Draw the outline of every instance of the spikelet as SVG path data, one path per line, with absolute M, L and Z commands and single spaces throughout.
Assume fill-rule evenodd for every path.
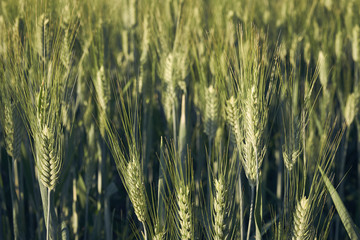
M 155 240 L 164 240 L 165 238 L 165 233 L 158 233 L 154 235 L 152 239 Z
M 227 116 L 226 119 L 230 128 L 230 138 L 231 142 L 239 148 L 240 147 L 241 139 L 240 117 L 240 112 L 238 107 L 237 100 L 232 96 L 226 103 L 226 112 Z
M 155 232 L 153 237 L 152 240 L 164 240 L 165 238 L 165 232 L 161 232 L 159 229 L 158 224 L 156 224 L 155 228 Z
M 143 176 L 141 171 L 141 167 L 139 162 L 137 159 L 133 159 L 128 163 L 127 168 L 127 173 L 125 179 L 128 191 L 129 197 L 133 205 L 135 212 L 136 215 L 139 221 L 144 223 L 146 219 L 147 207 L 145 193 L 145 187 L 143 181 Z
M 224 231 L 226 226 L 225 223 L 225 214 L 226 206 L 225 199 L 226 189 L 224 177 L 222 174 L 219 178 L 215 180 L 215 188 L 214 209 L 214 214 L 213 218 L 214 224 L 213 222 L 214 232 L 214 240 L 219 240 L 224 239 L 225 235 Z
M 290 172 L 292 171 L 293 167 L 301 152 L 300 145 L 300 125 L 298 120 L 299 119 L 295 117 L 292 123 L 290 123 L 290 128 L 287 132 L 285 138 L 285 143 L 282 147 L 282 150 L 284 162 L 286 169 Z
M 353 93 L 348 96 L 344 112 L 345 121 L 347 126 L 349 127 L 352 123 L 359 111 L 360 97 L 355 93 Z
M 218 97 L 216 91 L 213 87 L 214 86 L 210 86 L 207 90 L 207 93 L 205 97 L 206 98 L 205 119 L 205 132 L 208 136 L 210 140 L 214 139 L 215 137 L 218 126 L 218 107 L 219 109 L 218 101 Z
M 301 152 L 300 149 L 293 149 L 292 147 L 288 148 L 284 145 L 283 148 L 283 157 L 285 165 L 288 171 L 291 172 L 295 163 Z
M 192 216 L 192 210 L 191 201 L 190 190 L 188 186 L 180 186 L 178 190 L 177 197 L 178 211 L 180 226 L 179 233 L 180 231 L 180 238 L 183 240 L 189 240 L 194 239 L 193 223 Z
M 45 124 L 44 126 L 38 134 L 37 138 L 38 142 L 38 146 L 37 147 L 38 151 L 38 155 L 37 166 L 39 171 L 39 177 L 44 186 L 45 186 L 50 190 L 54 189 L 60 174 L 61 167 L 62 167 L 61 157 L 59 156 L 54 134 L 52 129 L 51 129 Z
M 352 34 L 352 55 L 354 62 L 360 62 L 360 29 L 359 25 L 357 25 L 353 27 Z
M 292 240 L 301 240 L 310 239 L 310 223 L 309 225 L 310 218 L 309 220 L 310 215 L 309 212 L 310 208 L 310 204 L 309 200 L 305 197 L 301 197 L 303 198 L 297 203 L 293 218 L 293 219 Z

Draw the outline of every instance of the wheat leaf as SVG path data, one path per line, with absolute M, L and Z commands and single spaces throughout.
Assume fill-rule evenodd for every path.
M 327 189 L 333 201 L 337 211 L 344 226 L 351 240 L 355 240 L 360 239 L 360 235 L 359 231 L 353 221 L 342 201 L 339 195 L 334 187 L 320 166 L 318 166 L 320 172 Z

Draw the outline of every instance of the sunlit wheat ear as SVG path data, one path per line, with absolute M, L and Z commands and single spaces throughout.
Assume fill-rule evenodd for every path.
M 159 232 L 159 229 L 156 225 L 155 230 L 155 232 L 153 237 L 152 240 L 164 240 L 165 238 L 165 232 Z
M 244 167 L 245 173 L 248 179 L 251 186 L 256 186 L 257 177 L 260 172 L 260 170 L 266 151 L 266 147 L 262 144 L 263 138 L 263 134 L 267 117 L 267 111 L 263 109 L 258 99 L 255 87 L 252 87 L 244 103 L 244 115 L 243 119 L 244 137 L 245 140 L 242 144 L 242 162 Z
M 354 62 L 360 62 L 360 29 L 359 25 L 357 25 L 353 27 L 352 34 L 352 55 Z
M 147 61 L 149 53 L 150 39 L 150 33 L 149 20 L 149 16 L 147 13 L 144 18 L 143 25 L 143 32 L 141 49 L 140 64 L 139 86 L 139 90 L 141 93 L 143 89 L 144 79 L 146 75 L 146 72 L 145 65 Z
M 338 60 L 342 56 L 343 52 L 343 35 L 341 31 L 340 31 L 336 34 L 335 43 L 335 54 Z
M 143 182 L 143 178 L 139 161 L 135 159 L 133 159 L 128 163 L 127 168 L 127 173 L 125 179 L 128 190 L 129 196 L 135 210 L 135 213 L 139 221 L 144 223 L 146 219 L 147 209 L 147 204 L 145 194 L 145 187 Z
M 38 134 L 37 139 L 38 137 L 38 146 L 37 146 L 39 150 L 38 155 L 38 159 L 37 164 L 39 172 L 39 177 L 42 183 L 50 190 L 54 189 L 54 188 L 59 177 L 62 164 L 61 159 L 58 152 L 58 148 L 55 141 L 55 137 L 52 129 L 45 125 Z
M 106 79 L 104 68 L 102 65 L 98 70 L 96 76 L 95 82 L 94 84 L 99 108 L 99 121 L 100 131 L 103 138 L 105 135 L 105 131 L 104 127 L 105 125 L 105 121 L 107 117 L 107 111 L 108 107 L 107 106 L 109 101 L 110 95 L 111 90 L 107 80 Z
M 218 97 L 216 91 L 213 87 L 214 86 L 210 86 L 207 90 L 207 93 L 205 97 L 206 99 L 205 120 L 205 132 L 208 136 L 210 140 L 214 139 L 215 137 L 218 126 L 218 107 L 219 109 L 218 101 Z
M 240 118 L 240 113 L 237 101 L 233 96 L 226 102 L 226 111 L 227 117 L 226 119 L 230 128 L 230 139 L 234 145 L 238 147 L 240 146 L 241 138 Z
M 297 118 L 295 118 L 292 123 L 290 123 L 289 129 L 286 134 L 285 139 L 285 143 L 282 147 L 282 152 L 285 166 L 288 171 L 291 172 L 301 152 L 300 145 L 300 126 L 298 123 Z
M 213 221 L 214 221 L 213 225 L 214 229 L 214 239 L 216 240 L 220 240 L 225 238 L 225 233 L 224 233 L 226 225 L 225 224 L 225 217 L 226 205 L 225 201 L 226 189 L 225 183 L 224 176 L 220 176 L 219 179 L 215 179 L 215 191 Z
M 176 100 L 176 82 L 173 75 L 174 71 L 174 58 L 172 53 L 169 53 L 166 58 L 165 60 L 163 72 L 163 79 L 165 84 L 164 103 L 165 112 L 167 119 L 171 119 L 171 114 L 173 105 Z
M 318 59 L 319 67 L 319 74 L 320 82 L 324 90 L 328 89 L 327 88 L 328 82 L 328 65 L 327 60 L 323 52 L 321 51 L 319 51 Z
M 50 45 L 49 38 L 50 40 L 49 33 L 49 18 L 45 15 L 47 14 L 42 14 L 38 19 L 36 31 L 36 41 L 35 48 L 42 61 L 45 61 L 49 54 L 50 49 Z
M 360 95 L 356 93 L 353 93 L 348 96 L 344 112 L 345 121 L 347 126 L 349 127 L 355 119 L 356 115 L 360 109 L 359 107 L 360 101 Z
M 14 133 L 13 114 L 13 106 L 9 102 L 6 104 L 4 104 L 4 124 L 5 140 L 6 150 L 9 156 L 13 156 L 13 147 Z
M 310 223 L 309 225 L 310 217 L 310 205 L 309 198 L 308 200 L 305 196 L 297 203 L 293 218 L 293 219 L 292 240 L 299 240 L 310 239 Z
M 71 52 L 69 40 L 69 30 L 67 29 L 65 29 L 64 35 L 62 40 L 60 56 L 60 59 L 65 68 L 67 68 L 67 70 L 70 66 L 71 56 Z
M 296 161 L 299 156 L 301 152 L 300 149 L 294 149 L 294 147 L 289 147 L 289 148 L 284 145 L 283 148 L 283 154 L 284 162 L 286 169 L 290 172 L 292 171 L 294 164 L 295 166 Z
M 179 232 L 180 230 L 180 238 L 183 240 L 187 240 L 194 239 L 193 225 L 192 212 L 191 198 L 190 191 L 189 187 L 184 185 L 179 187 L 177 194 L 178 213 L 180 226 Z

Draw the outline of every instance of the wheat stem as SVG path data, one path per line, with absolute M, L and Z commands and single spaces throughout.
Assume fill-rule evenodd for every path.
M 144 240 L 148 240 L 146 227 L 144 222 L 142 222 L 143 227 L 144 231 Z
M 48 200 L 47 205 L 47 216 L 46 231 L 47 229 L 46 235 L 46 239 L 49 240 L 49 231 L 50 215 L 50 195 L 51 191 L 48 187 L 47 190 L 47 199 L 48 197 L 47 202 Z
M 241 170 L 241 164 L 239 160 L 239 169 L 240 167 L 239 176 L 239 195 L 240 201 L 239 205 L 240 211 L 240 239 L 242 240 L 244 239 L 244 235 L 243 218 L 243 200 L 242 187 Z
M 252 223 L 253 214 L 254 204 L 255 188 L 254 186 L 251 186 L 251 203 L 250 207 L 249 220 L 247 234 L 247 240 L 249 240 L 250 236 L 251 227 Z
M 176 150 L 178 148 L 177 141 L 177 134 L 176 119 L 176 110 L 175 103 L 174 101 L 172 105 L 173 121 L 173 137 L 175 139 L 173 139 Z

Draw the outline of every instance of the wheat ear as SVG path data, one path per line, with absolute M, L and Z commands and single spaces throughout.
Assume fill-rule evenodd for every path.
M 129 162 L 127 166 L 127 174 L 125 179 L 126 183 L 128 189 L 129 197 L 134 207 L 136 216 L 140 222 L 145 223 L 146 217 L 147 207 L 145 193 L 145 187 L 143 182 L 143 178 L 141 168 L 140 162 L 138 160 L 134 159 L 130 161 Z
M 193 225 L 192 218 L 192 212 L 191 199 L 190 190 L 188 186 L 180 186 L 178 192 L 177 197 L 178 211 L 180 226 L 180 238 L 183 240 L 189 240 L 194 239 Z
M 218 108 L 219 106 L 218 101 L 218 97 L 216 91 L 213 87 L 214 86 L 210 86 L 207 90 L 207 93 L 205 97 L 206 98 L 205 121 L 205 132 L 208 136 L 210 140 L 214 139 L 215 137 L 218 125 Z
M 233 144 L 237 146 L 239 150 L 240 149 L 241 137 L 240 115 L 239 106 L 238 108 L 238 103 L 235 97 L 232 96 L 228 101 L 227 99 L 226 106 L 227 120 L 228 124 L 230 127 L 230 138 Z
M 225 228 L 225 213 L 226 207 L 225 200 L 226 188 L 225 183 L 224 176 L 221 175 L 219 178 L 215 180 L 215 190 L 214 207 L 214 211 L 213 215 L 214 221 L 213 225 L 214 229 L 214 240 L 220 240 L 225 238 L 224 234 Z
M 309 219 L 310 202 L 305 196 L 297 203 L 293 218 L 292 240 L 300 240 L 309 239 L 310 235 L 309 234 L 309 226 L 310 228 Z

